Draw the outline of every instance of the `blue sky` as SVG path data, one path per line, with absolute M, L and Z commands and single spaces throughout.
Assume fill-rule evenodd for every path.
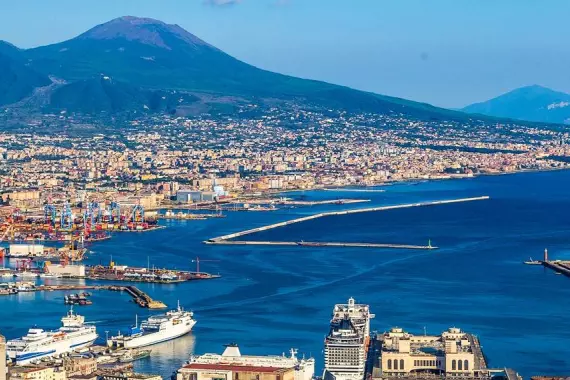
M 175 23 L 234 56 L 262 68 L 302 77 L 323 80 L 379 93 L 422 101 L 445 107 L 458 107 L 495 96 L 522 85 L 539 84 L 570 93 L 570 29 L 566 26 L 570 12 L 570 1 L 566 0 L 146 0 L 1 0 L 0 5 L 0 38 L 25 48 L 52 43 L 71 38 L 93 26 L 123 15 L 151 17 L 170 23 Z

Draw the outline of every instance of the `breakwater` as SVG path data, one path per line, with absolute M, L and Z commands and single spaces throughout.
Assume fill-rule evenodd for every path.
M 420 245 L 396 244 L 374 243 L 343 242 L 315 242 L 301 241 L 297 242 L 293 241 L 240 241 L 223 240 L 214 242 L 206 241 L 206 244 L 240 245 L 258 245 L 281 246 L 292 246 L 315 247 L 342 247 L 365 248 L 381 248 L 404 249 L 422 249 L 429 250 L 439 248 L 429 244 L 424 246 Z
M 293 224 L 330 216 L 335 216 L 352 214 L 370 212 L 419 207 L 467 202 L 486 200 L 489 199 L 489 196 L 478 196 L 480 197 L 461 198 L 457 199 L 434 201 L 423 202 L 395 205 L 364 208 L 339 211 L 318 213 L 313 215 L 298 218 L 287 221 L 272 224 L 242 231 L 217 237 L 206 240 L 204 243 L 209 244 L 228 244 L 229 240 L 252 234 L 273 229 L 282 227 Z M 355 244 L 365 245 L 369 243 L 350 243 Z M 232 240 L 234 244 L 238 244 L 236 240 Z M 241 244 L 246 244 L 243 240 Z M 250 244 L 254 242 L 246 241 Z

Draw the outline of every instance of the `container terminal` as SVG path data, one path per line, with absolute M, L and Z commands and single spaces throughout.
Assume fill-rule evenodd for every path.
M 162 227 L 158 226 L 157 212 L 146 212 L 143 206 L 137 204 L 131 205 L 121 205 L 116 202 L 85 202 L 79 207 L 72 208 L 68 201 L 62 204 L 56 205 L 48 203 L 41 208 L 23 211 L 17 208 L 10 208 L 0 216 L 0 241 L 17 242 L 64 242 L 79 239 L 86 243 L 110 239 L 110 232 L 135 232 L 155 230 Z

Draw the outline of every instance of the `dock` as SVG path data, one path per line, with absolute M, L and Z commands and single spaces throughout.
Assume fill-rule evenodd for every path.
M 547 268 L 551 269 L 558 273 L 562 274 L 568 277 L 570 277 L 570 261 L 541 261 L 542 265 Z
M 132 296 L 135 303 L 142 307 L 152 309 L 162 309 L 167 307 L 163 302 L 154 300 L 147 294 L 134 286 L 127 286 L 123 287 L 117 287 L 119 291 L 125 291 Z M 109 290 L 115 290 L 114 288 Z
M 205 244 L 234 245 L 257 245 L 280 246 L 291 246 L 314 247 L 343 247 L 366 248 L 380 248 L 403 249 L 428 250 L 437 249 L 439 248 L 431 245 L 431 244 L 423 246 L 419 245 L 394 244 L 372 243 L 346 242 L 310 242 L 302 241 L 298 242 L 292 241 L 243 241 L 221 240 L 219 241 L 206 241 Z
M 570 277 L 570 261 L 560 260 L 549 260 L 548 251 L 546 248 L 544 251 L 544 256 L 543 260 L 535 260 L 529 259 L 529 261 L 523 262 L 528 265 L 540 265 L 544 267 L 552 270 L 559 274 L 565 275 L 566 277 Z
M 128 293 L 139 306 L 151 309 L 160 309 L 168 307 L 163 302 L 154 300 L 147 294 L 134 286 L 95 285 L 42 285 L 36 286 L 28 283 L 29 286 L 26 286 L 26 290 L 22 290 L 8 293 L 1 292 L 0 295 L 13 295 L 21 292 L 30 293 L 28 292 L 61 291 L 74 291 L 97 290 L 124 291 Z
M 332 200 L 311 201 L 293 200 L 286 200 L 275 202 L 278 204 L 288 205 L 309 206 L 322 205 L 335 204 L 337 205 L 352 204 L 370 202 L 370 199 L 336 199 Z
M 310 243 L 298 242 L 260 242 L 232 240 L 234 239 L 260 232 L 320 218 L 332 216 L 346 215 L 360 213 L 419 207 L 478 201 L 489 199 L 489 196 L 478 196 L 480 197 L 463 198 L 447 200 L 433 201 L 405 204 L 346 210 L 333 212 L 327 212 L 319 213 L 286 221 L 246 230 L 209 239 L 203 242 L 206 244 L 241 244 L 245 245 L 250 244 L 279 245 L 296 245 L 338 247 L 356 247 L 379 248 L 395 248 L 418 249 L 435 249 L 429 244 L 426 246 L 420 246 L 401 244 L 352 243 L 342 243 L 328 242 L 324 243 L 314 242 Z

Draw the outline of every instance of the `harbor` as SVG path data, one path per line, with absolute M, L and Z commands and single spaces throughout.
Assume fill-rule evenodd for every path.
M 243 236 L 243 240 L 307 241 L 356 242 L 406 242 L 427 245 L 428 236 L 439 251 L 382 250 L 353 248 L 309 248 L 301 246 L 203 245 L 202 240 L 321 212 L 340 211 L 353 207 L 332 205 L 312 210 L 300 207 L 273 213 L 225 213 L 227 218 L 210 220 L 206 223 L 180 222 L 169 223 L 168 228 L 147 234 L 123 234 L 91 247 L 95 252 L 87 256 L 85 266 L 108 265 L 111 254 L 115 263 L 139 268 L 153 266 L 195 271 L 191 261 L 195 256 L 220 261 L 213 266 L 204 261 L 202 271 L 223 274 L 220 280 L 164 284 L 133 282 L 98 281 L 98 285 L 134 285 L 155 299 L 175 307 L 178 298 L 183 306 L 194 311 L 198 321 L 192 334 L 152 349 L 151 359 L 135 362 L 136 371 L 161 374 L 165 378 L 192 353 L 221 352 L 228 342 L 241 343 L 243 353 L 259 346 L 253 353 L 280 353 L 296 346 L 300 352 L 322 353 L 332 306 L 351 295 L 372 307 L 377 316 L 372 322 L 371 329 L 383 331 L 396 323 L 422 335 L 424 324 L 429 335 L 436 335 L 449 326 L 456 325 L 481 336 L 481 343 L 493 366 L 512 366 L 529 378 L 536 368 L 546 373 L 550 367 L 541 364 L 540 347 L 515 339 L 526 353 L 509 349 L 512 334 L 523 335 L 535 343 L 545 339 L 555 342 L 552 357 L 562 364 L 567 358 L 563 344 L 568 335 L 568 324 L 556 316 L 565 313 L 564 304 L 551 301 L 565 298 L 569 288 L 564 286 L 564 278 L 550 270 L 519 264 L 530 255 L 541 260 L 546 240 L 559 238 L 568 224 L 560 224 L 566 207 L 545 207 L 543 212 L 526 219 L 531 198 L 510 196 L 526 182 L 516 176 L 497 176 L 465 181 L 431 182 L 416 186 L 396 185 L 385 193 L 371 194 L 372 203 L 359 205 L 367 208 L 389 204 L 411 204 L 441 198 L 466 198 L 479 194 L 489 194 L 491 201 L 459 203 L 441 208 L 412 208 L 386 213 L 362 213 L 332 222 L 322 218 L 316 223 L 298 224 L 295 230 L 308 231 L 301 236 L 294 235 L 286 228 L 273 230 L 269 239 L 261 235 Z M 4 330 L 8 340 L 23 335 L 31 325 L 56 326 L 54 317 L 66 313 L 63 298 L 66 293 L 79 293 L 83 290 L 30 293 L 0 297 L 3 318 L 12 318 L 8 310 L 16 310 L 18 314 L 14 329 Z M 150 309 L 140 308 L 125 291 L 84 290 L 92 294 L 93 305 L 75 308 L 96 322 L 101 339 L 107 330 L 112 335 L 134 324 L 136 313 L 142 321 Z M 553 259 L 562 258 L 567 241 L 560 238 L 559 244 L 549 243 Z M 553 234 L 536 238 L 535 223 L 542 223 Z M 334 193 L 314 191 L 305 199 L 336 198 Z M 469 282 L 457 278 L 460 268 L 474 268 Z M 547 185 L 551 192 L 555 185 L 543 179 L 530 189 L 533 194 Z M 560 324 L 560 330 L 531 329 L 545 322 Z M 478 184 L 505 182 L 512 185 L 503 185 L 500 192 Z M 323 354 L 316 354 L 316 376 L 322 375 Z M 299 331 L 296 326 L 302 326 L 304 339 L 288 338 Z M 37 282 L 57 283 L 64 280 L 39 278 Z M 521 313 L 527 317 L 512 323 L 511 317 Z M 504 210 L 500 217 L 488 217 L 494 210 Z M 444 293 L 449 286 L 454 286 L 455 294 Z M 45 316 L 38 320 L 37 309 L 41 309 Z M 502 284 L 492 280 L 499 277 L 506 279 Z M 498 321 L 493 326 L 487 325 L 488 320 Z M 345 297 L 332 294 L 336 292 L 347 293 Z M 480 297 L 483 292 L 494 297 Z M 420 312 L 424 318 L 413 317 Z

